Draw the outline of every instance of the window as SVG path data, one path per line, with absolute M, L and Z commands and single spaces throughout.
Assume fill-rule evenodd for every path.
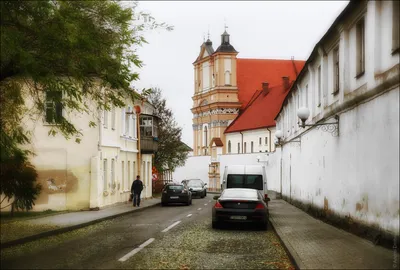
M 114 184 L 115 182 L 115 161 L 113 158 L 111 161 L 111 183 Z M 113 185 L 113 189 L 115 188 Z
M 104 118 L 103 116 L 104 120 L 104 123 L 103 124 L 104 128 L 108 128 L 108 112 L 105 108 L 104 110 Z
M 114 129 L 115 129 L 116 119 L 115 120 L 116 115 L 115 108 L 113 105 L 111 113 L 111 128 Z
M 254 144 L 252 140 L 251 142 L 251 153 L 255 152 L 254 151 Z
M 122 190 L 125 190 L 125 166 L 124 166 L 125 164 L 123 160 L 121 163 L 121 178 L 122 186 Z M 129 170 L 129 161 L 128 163 L 128 172 Z
M 318 79 L 318 102 L 317 106 L 319 107 L 321 105 L 322 95 L 322 77 L 321 66 L 319 66 L 318 69 L 318 75 L 317 73 Z
M 265 145 L 268 145 L 268 137 L 265 137 Z
M 400 18 L 399 17 L 400 2 L 396 0 L 391 2 L 393 3 L 393 5 L 392 11 L 393 10 L 392 20 L 393 18 L 392 35 L 392 51 L 393 53 L 398 52 L 400 46 L 399 35 L 400 28 L 399 25 Z
M 307 109 L 309 106 L 308 104 L 309 100 L 308 102 L 309 98 L 309 94 L 308 91 L 309 93 L 308 88 L 308 83 L 305 87 L 305 96 L 306 102 L 305 102 Z
M 237 147 L 238 151 L 238 155 L 240 152 L 240 143 L 238 143 L 238 149 Z
M 130 114 L 127 114 L 131 112 L 130 108 L 129 106 L 126 110 L 125 117 L 125 129 L 124 133 L 127 137 L 129 134 L 129 129 L 130 125 L 129 124 Z
M 334 61 L 334 89 L 333 93 L 335 94 L 339 92 L 339 81 L 340 77 L 339 70 L 339 47 L 338 47 L 333 50 Z
M 141 116 L 140 119 L 140 135 L 146 137 L 153 137 L 153 120 L 152 116 Z
M 247 144 L 248 143 L 244 142 L 244 153 L 248 152 L 247 151 Z
M 48 123 L 60 123 L 62 118 L 62 102 L 61 104 L 62 96 L 62 92 L 60 91 L 47 91 L 46 94 L 46 102 L 45 121 Z
M 228 153 L 231 153 L 231 142 L 229 139 L 228 144 Z
M 260 136 L 259 141 L 259 145 L 262 145 L 262 138 Z
M 128 183 L 129 179 L 131 179 L 131 170 L 130 161 L 128 161 L 127 166 L 128 171 L 127 178 L 128 182 L 127 180 Z M 128 185 L 127 188 L 125 189 L 128 189 Z M 122 181 L 125 182 L 125 180 Z
M 362 19 L 357 23 L 356 28 L 356 46 L 357 46 L 356 50 L 356 54 L 357 58 L 356 61 L 357 67 L 357 71 L 356 69 L 357 76 L 362 76 L 360 75 L 364 74 L 365 68 L 365 28 L 364 19 Z
M 233 174 L 228 174 L 227 179 L 227 188 L 248 188 L 252 189 L 263 190 L 263 180 L 262 175 L 253 175 Z
M 103 162 L 103 188 L 105 192 L 108 188 L 107 170 L 107 159 L 104 159 Z
M 231 73 L 229 71 L 225 71 L 225 85 L 231 85 Z

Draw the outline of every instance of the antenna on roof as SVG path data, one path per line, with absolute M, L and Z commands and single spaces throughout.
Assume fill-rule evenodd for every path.
M 210 25 L 208 25 L 208 40 L 210 37 Z
M 225 32 L 228 27 L 226 24 L 226 18 L 224 18 L 224 26 Z

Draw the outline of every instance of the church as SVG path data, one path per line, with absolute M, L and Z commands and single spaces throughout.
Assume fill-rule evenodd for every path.
M 217 156 L 217 154 L 242 154 L 260 152 L 271 152 L 275 150 L 274 138 L 275 126 L 275 119 L 290 88 L 304 65 L 306 61 L 269 59 L 255 59 L 237 58 L 238 53 L 230 42 L 230 36 L 225 29 L 221 37 L 221 43 L 215 51 L 211 40 L 207 39 L 200 47 L 200 53 L 194 63 L 194 85 L 193 106 L 191 110 L 193 114 L 193 156 Z

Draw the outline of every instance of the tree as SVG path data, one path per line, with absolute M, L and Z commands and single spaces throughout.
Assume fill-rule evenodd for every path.
M 168 169 L 173 171 L 176 167 L 184 165 L 188 155 L 188 150 L 186 145 L 181 141 L 182 129 L 178 125 L 174 118 L 172 110 L 167 107 L 166 103 L 166 99 L 162 97 L 161 89 L 157 88 L 153 88 L 148 97 L 149 102 L 155 107 L 154 114 L 160 118 L 158 131 L 159 137 L 159 145 L 158 150 L 155 155 L 155 166 L 158 172 L 162 172 Z
M 159 24 L 148 14 L 136 11 L 137 3 L 128 3 L 132 7 L 115 0 L 83 1 L 44 0 L 42 1 L 0 1 L 1 13 L 0 21 L 1 33 L 0 94 L 1 110 L 0 118 L 1 137 L 1 164 L 15 170 L 34 169 L 27 161 L 29 152 L 22 149 L 24 144 L 30 143 L 30 134 L 21 123 L 24 117 L 38 118 L 44 116 L 46 112 L 55 115 L 57 110 L 61 108 L 70 113 L 91 113 L 92 108 L 88 103 L 92 103 L 97 110 L 110 110 L 112 106 L 123 107 L 127 98 L 132 100 L 138 97 L 137 91 L 132 91 L 132 83 L 139 78 L 138 73 L 131 70 L 142 67 L 142 63 L 136 53 L 136 48 L 147 42 L 143 36 L 146 30 L 158 28 L 173 29 L 164 23 Z M 51 128 L 49 135 L 54 135 L 60 132 L 67 140 L 74 136 L 77 143 L 82 133 L 75 128 L 70 117 L 61 116 L 54 120 L 58 123 Z M 12 188 L 7 185 L 17 185 L 18 181 L 1 177 L 0 192 L 16 190 L 17 186 Z M 52 109 L 46 108 L 46 101 L 60 104 Z M 33 101 L 33 107 L 28 107 L 25 101 L 26 97 Z M 30 200 L 20 199 L 26 203 L 26 210 L 31 207 Z M 33 185 L 31 189 L 33 196 L 38 189 Z M 95 122 L 89 122 L 89 126 L 95 127 Z

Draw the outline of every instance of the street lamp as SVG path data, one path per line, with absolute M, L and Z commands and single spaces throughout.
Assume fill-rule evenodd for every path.
M 277 144 L 281 145 L 279 144 L 281 144 L 281 140 L 283 137 L 283 132 L 280 130 L 276 130 L 275 135 L 275 136 L 277 140 Z
M 275 144 L 278 145 L 282 146 L 284 142 L 283 141 L 283 132 L 280 130 L 276 130 L 275 135 L 276 139 Z M 301 143 L 301 141 L 299 140 L 290 140 L 284 143 L 290 143 L 294 142 Z
M 317 129 L 321 128 L 322 131 L 326 131 L 332 134 L 332 136 L 339 136 L 339 116 L 335 114 L 334 118 L 337 122 L 329 123 L 325 123 L 309 124 L 305 124 L 306 120 L 309 118 L 310 114 L 310 110 L 306 107 L 302 107 L 298 109 L 297 114 L 301 121 L 301 124 L 298 125 L 303 128 L 308 127 L 316 127 Z

